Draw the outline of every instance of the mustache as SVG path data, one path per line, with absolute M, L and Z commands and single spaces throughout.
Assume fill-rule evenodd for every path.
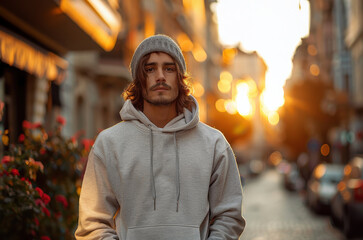
M 160 82 L 162 83 L 157 83 L 150 87 L 149 90 L 152 91 L 157 88 L 162 87 L 167 88 L 169 90 L 172 88 L 164 82 Z

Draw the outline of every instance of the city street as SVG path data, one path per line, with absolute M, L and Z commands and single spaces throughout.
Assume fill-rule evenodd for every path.
M 49 240 L 98 239 L 102 236 L 116 235 L 122 239 L 173 240 L 205 239 L 217 234 L 219 239 L 248 240 L 363 240 L 363 0 L 83 0 L 32 0 L 0 1 L 0 240 L 36 239 Z M 214 227 L 215 219 L 205 220 L 205 213 L 218 214 L 219 220 L 234 216 L 235 220 L 223 227 Z M 241 224 L 241 210 L 246 222 L 245 229 Z M 244 187 L 242 197 L 239 179 Z M 239 172 L 233 168 L 237 162 Z
M 283 187 L 279 173 L 274 170 L 268 170 L 260 176 L 254 179 L 248 180 L 244 188 L 244 204 L 243 213 L 247 222 L 246 228 L 240 240 L 345 240 L 344 236 L 338 230 L 331 226 L 328 216 L 320 216 L 313 213 L 307 209 L 299 193 L 286 191 Z

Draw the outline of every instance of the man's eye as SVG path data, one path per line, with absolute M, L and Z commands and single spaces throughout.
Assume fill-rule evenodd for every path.
M 153 67 L 149 67 L 145 68 L 146 73 L 152 73 L 154 69 Z
M 175 72 L 176 68 L 175 70 L 175 67 L 166 67 L 165 70 L 167 72 Z

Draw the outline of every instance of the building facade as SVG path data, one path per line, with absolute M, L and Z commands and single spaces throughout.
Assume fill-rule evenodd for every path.
M 0 1 L 0 42 L 1 46 L 0 55 L 0 92 L 1 100 L 4 104 L 1 128 L 9 130 L 10 141 L 14 142 L 22 131 L 22 122 L 26 120 L 44 124 L 46 128 L 51 128 L 63 105 L 60 92 L 60 85 L 68 76 L 69 63 L 64 56 L 69 52 L 90 50 L 105 51 L 110 51 L 114 46 L 121 27 L 121 18 L 108 1 L 79 1 L 75 2 L 67 0 L 53 1 L 27 1 L 17 0 L 15 1 Z
M 330 161 L 341 163 L 345 163 L 349 161 L 352 156 L 363 153 L 363 120 L 362 113 L 363 99 L 361 94 L 363 85 L 362 70 L 362 42 L 363 22 L 362 11 L 363 5 L 361 1 L 349 0 L 342 1 L 336 0 L 310 0 L 311 12 L 311 20 L 310 33 L 308 37 L 302 40 L 302 44 L 297 49 L 293 61 L 294 65 L 291 77 L 286 86 L 287 89 L 296 84 L 307 79 L 316 79 L 316 81 L 322 81 L 328 84 L 330 90 L 326 90 L 326 95 L 321 104 L 322 111 L 333 114 L 337 119 L 337 124 L 329 130 L 326 137 L 331 147 Z
M 352 59 L 352 66 L 353 74 L 352 72 L 353 79 L 352 84 L 351 99 L 352 113 L 350 117 L 350 123 L 351 139 L 352 143 L 350 149 L 351 155 L 363 154 L 363 93 L 362 95 L 363 87 L 363 2 L 359 0 L 346 0 L 344 2 L 347 8 L 348 12 L 348 18 L 347 31 L 345 37 L 345 42 L 347 47 L 351 53 Z

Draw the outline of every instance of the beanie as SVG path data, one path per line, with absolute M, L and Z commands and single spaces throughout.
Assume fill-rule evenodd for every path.
M 158 34 L 145 39 L 139 45 L 136 49 L 132 58 L 130 65 L 130 69 L 133 79 L 137 78 L 136 77 L 136 70 L 138 65 L 141 58 L 147 54 L 154 52 L 163 52 L 169 54 L 176 61 L 183 73 L 187 72 L 186 71 L 186 67 L 185 60 L 180 48 L 174 40 L 166 35 Z

